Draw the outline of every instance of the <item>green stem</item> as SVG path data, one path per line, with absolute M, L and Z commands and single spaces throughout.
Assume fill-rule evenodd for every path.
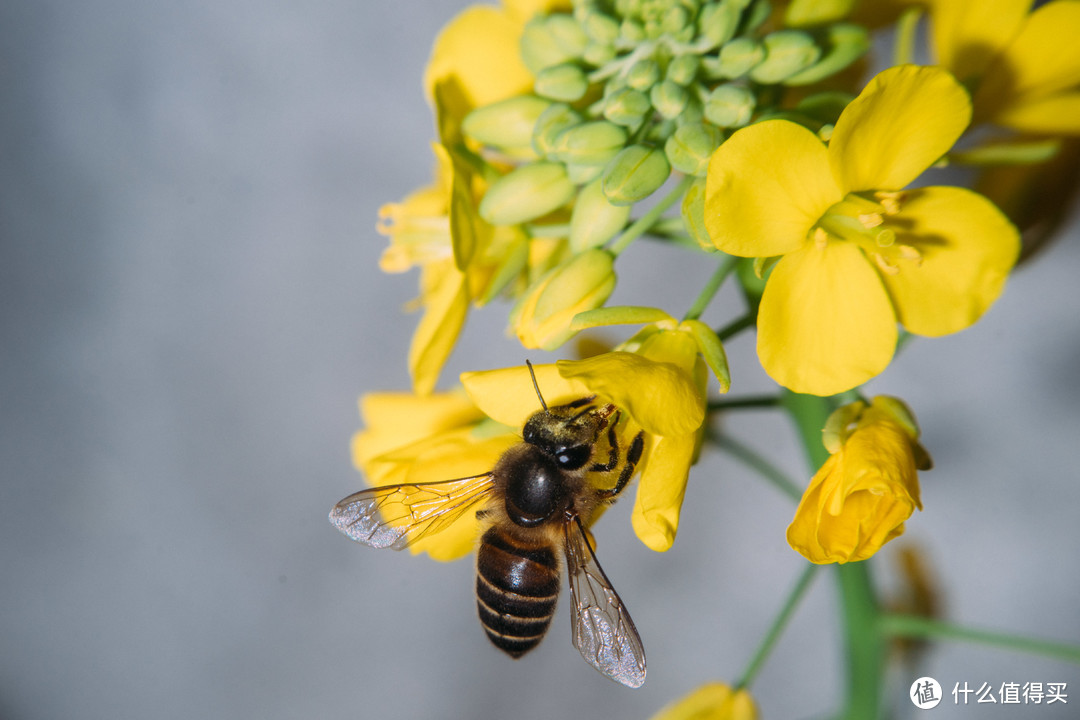
M 1074 663 L 1080 663 L 1080 646 L 1043 640 L 1004 633 L 964 627 L 924 617 L 904 614 L 886 614 L 881 617 L 881 627 L 884 633 L 892 636 L 930 638 L 940 638 L 969 641 L 1016 651 L 1037 654 L 1056 659 Z
M 617 238 L 613 241 L 609 248 L 613 255 L 617 256 L 636 239 L 649 230 L 673 204 L 683 196 L 695 179 L 692 175 L 683 177 L 675 187 L 654 206 L 633 223 Z
M 683 320 L 695 320 L 699 318 L 714 297 L 725 280 L 736 267 L 738 258 L 729 255 L 725 255 L 690 309 L 684 316 Z
M 709 412 L 735 409 L 758 408 L 774 408 L 780 404 L 780 399 L 776 394 L 770 395 L 755 395 L 736 398 L 716 400 L 707 403 L 707 409 Z
M 803 493 L 802 489 L 790 480 L 784 473 L 774 466 L 753 450 L 728 435 L 722 435 L 717 438 L 718 446 L 759 474 L 787 496 L 797 502 L 801 499 Z
M 888 646 L 879 621 L 881 612 L 874 590 L 867 561 L 837 565 L 836 570 L 839 583 L 847 675 L 846 707 L 841 717 L 847 720 L 873 720 L 879 716 L 881 704 L 880 699 L 884 679 L 886 654 Z M 828 451 L 823 447 L 821 431 L 831 411 L 842 401 L 838 398 L 824 398 L 785 391 L 781 401 L 794 421 L 800 436 L 811 469 L 816 471 L 828 458 Z
M 721 341 L 725 341 L 745 329 L 753 326 L 756 322 L 756 313 L 750 312 L 717 330 L 716 334 Z
M 818 566 L 811 564 L 807 564 L 787 599 L 739 680 L 735 684 L 733 690 L 738 690 L 749 686 L 754 680 L 773 648 L 810 585 Z

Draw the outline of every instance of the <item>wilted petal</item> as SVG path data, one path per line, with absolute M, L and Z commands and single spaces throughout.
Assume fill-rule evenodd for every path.
M 466 276 L 454 267 L 452 261 L 447 261 L 437 266 L 424 267 L 424 272 L 433 276 L 430 280 L 431 290 L 424 293 L 424 314 L 414 334 L 409 352 L 408 362 L 414 390 L 417 394 L 426 395 L 434 389 L 440 372 L 454 346 L 466 319 L 469 303 Z

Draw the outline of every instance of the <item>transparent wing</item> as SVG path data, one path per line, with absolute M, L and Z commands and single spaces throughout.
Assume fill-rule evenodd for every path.
M 391 485 L 363 490 L 345 498 L 335 505 L 329 516 L 330 522 L 351 539 L 376 548 L 403 549 L 425 536 L 439 532 L 446 528 L 464 513 L 489 497 L 492 490 L 491 473 L 436 483 Z
M 613 680 L 633 688 L 639 687 L 645 682 L 646 669 L 644 649 L 638 633 L 624 605 L 602 570 L 586 537 L 580 519 L 575 516 L 564 524 L 567 569 L 574 613 L 572 627 L 574 644 L 588 663 Z

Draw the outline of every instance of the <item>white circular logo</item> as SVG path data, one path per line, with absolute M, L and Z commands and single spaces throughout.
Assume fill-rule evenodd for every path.
M 930 709 L 936 707 L 940 702 L 942 698 L 942 690 L 940 685 L 934 678 L 926 676 L 918 679 L 910 686 L 909 696 L 915 706 L 921 709 Z

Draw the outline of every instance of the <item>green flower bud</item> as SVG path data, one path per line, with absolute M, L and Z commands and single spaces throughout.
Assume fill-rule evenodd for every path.
M 707 169 L 710 157 L 723 140 L 723 133 L 716 127 L 710 124 L 698 123 L 685 125 L 678 128 L 665 144 L 665 153 L 673 168 L 688 175 L 703 176 Z
M 747 35 L 751 34 L 770 18 L 772 11 L 772 4 L 767 0 L 754 0 L 750 2 L 743 3 L 745 12 L 740 30 L 743 35 Z
M 750 72 L 749 76 L 753 81 L 764 84 L 774 84 L 779 83 L 813 65 L 821 55 L 821 50 L 815 43 L 812 37 L 805 32 L 792 30 L 784 30 L 771 33 L 764 37 L 765 59 Z
M 630 128 L 637 127 L 652 109 L 649 99 L 643 92 L 626 87 L 623 87 L 613 92 L 605 99 L 603 113 L 604 117 L 614 123 Z
M 849 93 L 840 91 L 826 91 L 808 96 L 799 102 L 796 107 L 796 111 L 823 124 L 835 124 L 843 110 L 853 101 L 855 96 Z
M 569 325 L 576 314 L 602 306 L 614 289 L 616 279 L 613 269 L 614 257 L 606 250 L 594 248 L 574 256 L 568 262 L 545 275 L 526 292 L 512 314 L 512 320 L 516 334 L 524 347 L 554 350 L 571 338 L 575 333 Z
M 705 117 L 715 125 L 725 128 L 734 128 L 741 127 L 749 123 L 756 105 L 756 101 L 752 92 L 745 87 L 728 84 L 723 84 L 716 87 L 710 94 L 705 104 L 704 111 Z
M 656 36 L 664 34 L 677 35 L 685 28 L 690 21 L 690 17 L 685 8 L 677 4 L 673 4 L 660 13 Z
M 540 115 L 552 105 L 549 101 L 529 95 L 521 95 L 475 109 L 466 116 L 462 124 L 462 129 L 465 135 L 483 144 L 502 149 L 516 155 L 520 155 L 524 149 L 532 153 L 532 139 L 534 127 Z
M 658 80 L 660 76 L 660 69 L 658 64 L 653 60 L 649 58 L 645 58 L 634 63 L 630 68 L 626 77 L 626 83 L 632 88 L 643 91 L 648 91 Z
M 710 77 L 733 79 L 741 77 L 749 72 L 765 59 L 765 50 L 759 41 L 750 38 L 740 37 L 725 44 L 721 49 L 716 65 L 706 64 Z
M 571 216 L 569 241 L 572 250 L 577 253 L 593 247 L 600 247 L 624 228 L 630 216 L 631 206 L 616 206 L 611 204 L 603 193 L 602 180 L 596 179 L 584 187 L 579 193 Z
M 856 0 L 792 0 L 784 12 L 784 26 L 794 28 L 825 25 L 836 22 L 847 16 L 853 8 Z
M 552 155 L 562 162 L 583 165 L 604 165 L 624 147 L 628 138 L 626 130 L 620 126 L 605 120 L 598 120 L 571 127 L 557 136 L 552 147 Z
M 585 14 L 581 23 L 587 36 L 595 41 L 610 45 L 618 38 L 620 30 L 619 21 L 595 9 L 589 9 Z
M 549 106 L 538 118 L 533 131 L 532 144 L 535 151 L 542 156 L 548 156 L 552 153 L 555 140 L 563 131 L 580 123 L 584 118 L 566 104 L 558 103 Z
M 742 8 L 731 2 L 721 2 L 707 5 L 702 9 L 698 19 L 698 33 L 709 40 L 709 49 L 721 46 L 729 41 L 735 34 L 741 14 Z
M 537 73 L 534 88 L 538 95 L 558 101 L 572 102 L 581 98 L 587 92 L 589 83 L 583 71 L 574 63 L 563 63 L 558 65 L 547 67 Z
M 555 14 L 548 16 L 536 16 L 525 25 L 520 42 L 522 60 L 528 69 L 536 74 L 545 68 L 574 60 L 581 57 L 587 42 L 587 38 L 584 32 L 572 17 L 562 14 Z
M 829 27 L 825 39 L 826 51 L 823 57 L 807 69 L 793 75 L 783 82 L 787 86 L 800 86 L 816 82 L 841 71 L 862 56 L 870 48 L 870 39 L 868 31 L 860 26 L 849 24 L 837 24 Z
M 681 114 L 689 101 L 689 94 L 685 88 L 669 80 L 665 80 L 654 86 L 650 92 L 650 99 L 653 106 L 661 116 L 667 119 L 673 119 Z
M 698 177 L 690 187 L 683 199 L 681 210 L 683 225 L 689 235 L 694 238 L 702 249 L 708 252 L 715 252 L 716 248 L 712 242 L 705 226 L 704 213 L 706 182 L 706 177 Z
M 602 173 L 604 165 L 582 165 L 570 163 L 566 165 L 567 177 L 575 186 L 579 186 L 587 184 L 598 178 Z
M 586 63 L 594 67 L 601 67 L 614 60 L 617 54 L 615 47 L 612 44 L 599 42 L 590 42 L 586 47 L 583 56 Z
M 538 162 L 518 167 L 491 184 L 479 205 L 478 211 L 482 219 L 493 225 L 513 225 L 529 221 L 547 214 L 569 202 L 575 194 L 576 187 L 568 178 L 565 168 L 560 164 L 548 162 Z
M 671 169 L 663 150 L 643 145 L 632 145 L 623 149 L 605 168 L 603 175 L 603 192 L 610 202 L 615 205 L 630 205 L 647 197 L 664 184 L 670 174 Z
M 620 39 L 626 43 L 636 44 L 646 39 L 645 31 L 641 24 L 627 17 L 622 22 L 620 28 Z
M 668 67 L 666 76 L 668 80 L 683 86 L 689 85 L 696 77 L 700 65 L 699 56 L 692 54 L 684 54 L 678 56 L 672 60 Z

